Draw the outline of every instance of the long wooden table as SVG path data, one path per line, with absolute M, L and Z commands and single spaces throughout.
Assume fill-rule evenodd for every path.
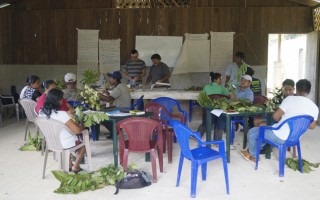
M 272 122 L 272 116 L 273 112 L 241 112 L 237 113 L 223 113 L 220 115 L 225 115 L 226 119 L 226 146 L 227 162 L 230 163 L 230 146 L 231 126 L 231 118 L 234 117 L 243 117 L 245 122 L 244 127 L 243 148 L 247 147 L 246 146 L 247 141 L 248 125 L 247 123 L 250 116 L 257 116 L 262 115 L 267 117 L 267 123 L 269 126 Z M 212 115 L 211 113 L 212 109 L 210 108 L 205 108 L 206 112 L 206 140 L 208 141 L 212 140 L 211 135 L 211 131 L 212 127 L 211 120 Z
M 150 89 L 140 89 L 134 90 L 130 92 L 132 100 L 133 99 L 138 99 L 143 95 L 144 95 L 144 99 L 153 99 L 161 97 L 169 97 L 178 100 L 197 100 L 200 91 L 192 91 L 180 90 L 161 88 L 156 88 L 152 90 Z

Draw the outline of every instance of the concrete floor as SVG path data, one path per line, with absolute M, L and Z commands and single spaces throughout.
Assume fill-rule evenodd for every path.
M 179 148 L 177 144 L 174 145 L 173 161 L 172 165 L 167 163 L 167 154 L 164 155 L 164 173 L 160 173 L 157 164 L 158 174 L 158 183 L 155 183 L 148 187 L 134 190 L 120 190 L 119 195 L 114 195 L 115 189 L 112 185 L 98 190 L 83 192 L 76 195 L 62 195 L 52 192 L 59 187 L 59 181 L 49 172 L 58 168 L 57 162 L 52 159 L 52 154 L 49 155 L 46 174 L 46 178 L 42 180 L 42 169 L 44 157 L 38 152 L 22 152 L 18 150 L 25 142 L 23 141 L 25 120 L 22 120 L 18 123 L 12 119 L 4 122 L 4 127 L 0 129 L 0 199 L 5 200 L 34 199 L 47 200 L 64 199 L 68 200 L 107 199 L 143 199 L 184 200 L 190 198 L 190 162 L 185 161 L 180 184 L 180 188 L 175 186 L 179 152 Z M 266 159 L 262 156 L 258 171 L 254 170 L 254 163 L 243 159 L 238 152 L 241 150 L 242 133 L 236 134 L 235 149 L 231 151 L 231 162 L 228 166 L 229 171 L 230 191 L 230 195 L 226 195 L 222 166 L 219 160 L 208 163 L 207 180 L 201 181 L 200 175 L 198 176 L 197 195 L 197 199 L 238 200 L 249 200 L 254 199 L 265 200 L 320 199 L 320 192 L 319 188 L 320 180 L 319 168 L 307 174 L 303 174 L 285 167 L 285 177 L 281 178 L 278 175 L 278 163 L 276 153 L 273 153 L 271 159 Z M 94 170 L 113 162 L 112 147 L 112 142 L 101 135 L 101 141 L 91 142 Z M 320 162 L 319 146 L 320 136 L 319 132 L 320 128 L 318 126 L 315 130 L 309 131 L 302 139 L 302 154 L 305 159 L 312 162 Z M 144 156 L 137 154 L 130 154 L 129 161 L 137 164 L 139 169 L 146 171 L 149 174 L 151 174 L 151 164 L 144 162 Z M 189 126 L 194 129 L 199 125 L 200 120 L 195 119 Z M 31 132 L 35 133 L 35 127 L 31 125 Z M 82 167 L 88 170 L 88 166 L 85 163 Z M 107 132 L 102 128 L 102 135 Z M 289 152 L 287 156 L 292 156 Z

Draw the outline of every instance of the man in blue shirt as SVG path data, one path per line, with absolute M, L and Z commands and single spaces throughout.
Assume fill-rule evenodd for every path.
M 250 88 L 251 83 L 252 81 L 252 77 L 249 75 L 243 75 L 241 79 L 240 85 L 236 92 L 236 98 L 239 99 L 247 99 L 251 102 L 253 102 L 254 98 L 254 96 L 253 92 Z

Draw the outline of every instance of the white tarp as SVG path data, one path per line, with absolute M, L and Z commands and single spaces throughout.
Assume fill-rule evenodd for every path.
M 151 58 L 151 56 L 156 53 L 157 53 L 162 57 L 161 61 L 168 65 L 168 67 L 174 67 L 176 60 L 181 48 L 182 44 L 182 39 L 184 39 L 180 36 L 136 36 L 136 43 L 135 48 L 138 50 L 139 54 L 139 58 L 145 61 L 147 67 L 152 65 Z
M 203 34 L 190 34 L 186 33 L 185 36 L 185 40 L 182 47 L 176 63 L 174 68 L 172 74 L 179 74 L 195 72 L 207 72 L 209 71 L 210 49 L 210 40 L 208 40 L 208 35 L 207 33 Z

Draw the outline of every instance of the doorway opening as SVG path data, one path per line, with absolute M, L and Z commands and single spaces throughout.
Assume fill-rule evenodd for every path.
M 282 82 L 286 79 L 291 79 L 296 82 L 300 79 L 305 77 L 305 67 L 307 36 L 306 34 L 269 34 L 268 49 L 268 56 L 267 79 L 267 93 L 268 97 L 272 96 L 271 92 L 276 88 L 282 88 Z

